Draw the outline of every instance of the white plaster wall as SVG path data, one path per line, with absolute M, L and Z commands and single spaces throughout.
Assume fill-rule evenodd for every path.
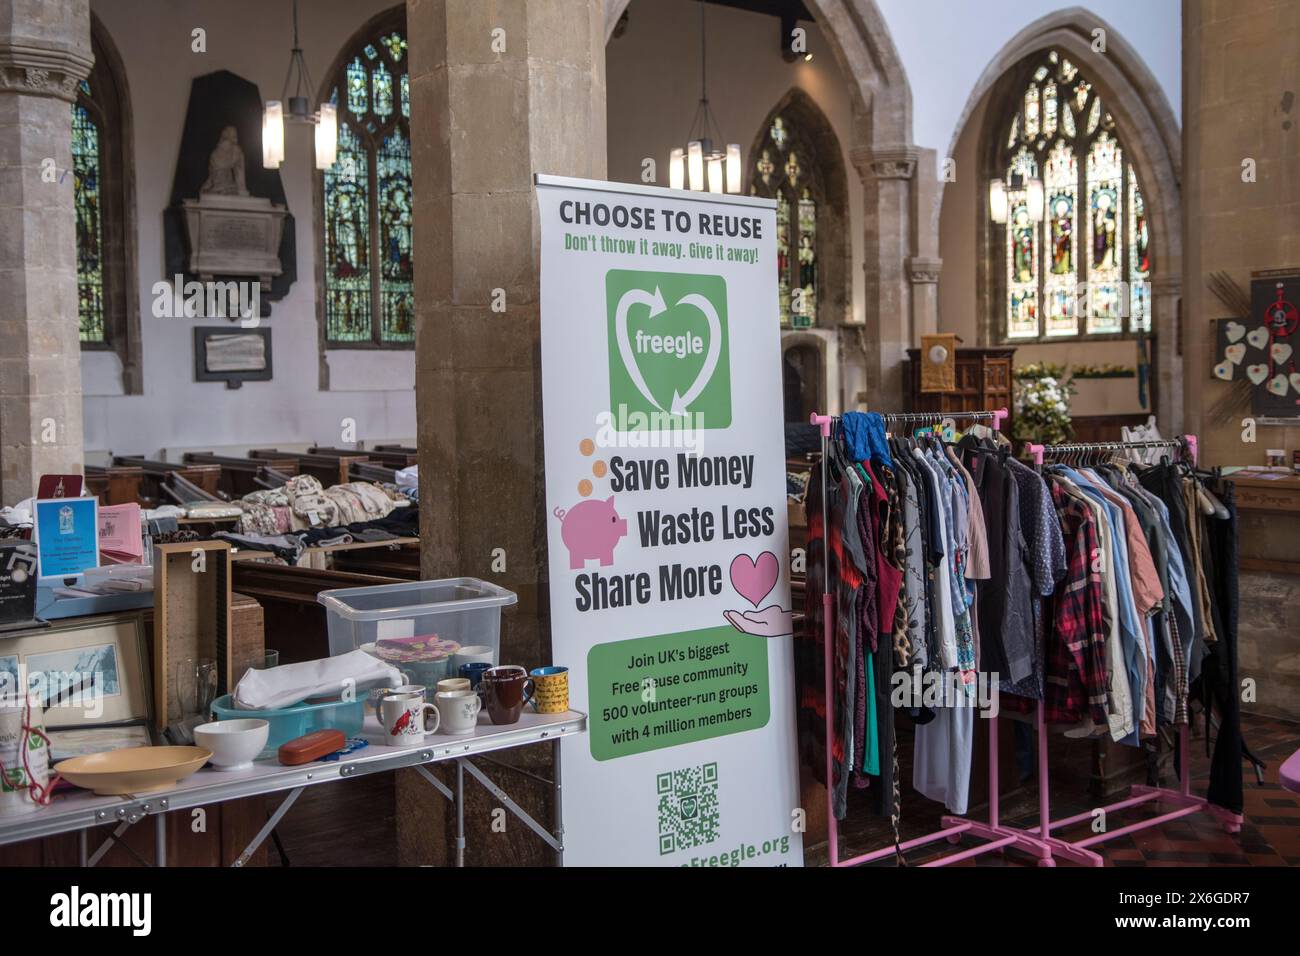
M 161 449 L 271 445 L 316 442 L 340 444 L 340 420 L 354 418 L 359 441 L 372 441 L 415 435 L 414 352 L 327 351 L 332 389 L 318 390 L 318 346 L 315 298 L 316 240 L 313 230 L 313 157 L 310 128 L 291 126 L 286 130 L 286 161 L 280 168 L 289 207 L 297 221 L 297 279 L 286 298 L 272 305 L 273 381 L 245 383 L 239 390 L 193 381 L 193 326 L 220 324 L 225 320 L 154 318 L 152 284 L 165 278 L 162 219 L 169 197 L 193 77 L 223 68 L 257 84 L 264 98 L 280 96 L 293 35 L 289 0 L 97 0 L 91 4 L 119 51 L 127 74 L 133 115 L 144 396 L 122 396 L 119 361 L 114 354 L 84 352 L 82 367 L 87 457 L 104 452 L 158 454 Z M 394 4 L 389 0 L 313 0 L 300 6 L 301 39 L 313 80 L 318 84 L 343 45 L 368 18 Z M 191 30 L 206 29 L 207 53 L 191 52 Z

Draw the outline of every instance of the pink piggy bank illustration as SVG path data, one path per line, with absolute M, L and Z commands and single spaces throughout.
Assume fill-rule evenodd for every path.
M 613 553 L 616 545 L 628 532 L 626 519 L 620 517 L 615 509 L 613 496 L 603 500 L 588 500 L 580 502 L 568 510 L 556 508 L 553 514 L 562 521 L 561 537 L 569 552 L 571 570 L 582 570 L 587 560 L 598 559 L 602 567 L 613 565 Z

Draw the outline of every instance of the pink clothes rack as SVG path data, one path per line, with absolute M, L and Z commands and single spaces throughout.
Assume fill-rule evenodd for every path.
M 1051 831 L 1094 818 L 1097 809 L 1054 821 L 1050 813 L 1047 732 L 1043 700 L 1037 701 L 1036 713 L 1039 825 L 1026 830 L 1000 823 L 999 793 L 998 718 L 989 718 L 989 820 L 985 822 L 944 814 L 941 829 L 904 842 L 845 859 L 839 857 L 839 832 L 833 804 L 833 602 L 827 561 L 823 602 L 825 749 L 825 777 L 827 788 L 828 854 L 831 867 L 847 867 L 872 862 L 943 840 L 956 845 L 964 835 L 988 841 L 978 846 L 946 855 L 922 865 L 936 868 L 1009 848 L 1021 850 L 1036 858 L 1040 867 L 1055 867 L 1057 858 L 1081 865 L 1099 867 L 1105 864 L 1101 856 L 1089 847 L 1199 812 L 1207 812 L 1219 820 L 1227 832 L 1239 832 L 1243 818 L 1190 793 L 1189 726 L 1180 726 L 1179 743 L 1180 790 L 1133 785 L 1127 798 L 1098 809 L 1107 814 L 1159 800 L 1174 805 L 1176 809 L 1149 819 L 1072 842 L 1052 836 Z M 1114 448 L 1187 447 L 1193 464 L 1197 463 L 1197 436 L 1187 435 L 1174 441 L 1102 443 L 1098 445 L 1043 446 L 1031 443 L 1026 447 L 1036 465 L 1041 467 L 1045 453 Z M 886 421 L 939 420 L 943 418 L 991 419 L 995 431 L 1008 416 L 1005 408 L 983 412 L 883 415 Z M 826 457 L 835 417 L 813 413 L 809 421 L 820 428 L 823 462 Z M 829 549 L 828 499 L 825 468 L 821 470 L 823 547 Z
M 1053 838 L 1042 838 L 1025 831 L 1003 826 L 999 821 L 997 719 L 989 719 L 989 820 L 985 822 L 952 816 L 942 817 L 942 829 L 901 843 L 842 860 L 839 856 L 838 824 L 833 805 L 832 703 L 833 667 L 833 597 L 827 572 L 823 606 L 824 678 L 828 844 L 829 860 L 832 867 L 852 866 L 875 861 L 942 840 L 955 844 L 965 835 L 988 841 L 982 845 L 950 854 L 929 862 L 923 866 L 942 866 L 1010 847 L 1020 848 L 1038 857 L 1041 865 L 1053 866 Z M 944 418 L 991 419 L 995 431 L 1008 416 L 1007 408 L 987 411 L 938 413 L 904 413 L 881 416 L 887 421 L 938 421 Z M 834 417 L 814 414 L 809 421 L 820 428 L 824 461 L 827 453 Z M 826 471 L 822 468 L 822 521 L 824 547 L 829 548 L 828 497 L 825 485 Z M 1081 860 L 1096 853 L 1078 852 L 1063 844 L 1058 853 Z M 1040 785 L 1040 811 L 1042 820 L 1048 821 L 1046 785 Z M 1040 768 L 1046 765 L 1046 737 L 1040 736 Z
M 1180 785 L 1177 790 L 1139 785 L 1132 786 L 1128 797 L 1108 805 L 1058 820 L 1050 820 L 1048 812 L 1048 777 L 1046 755 L 1046 731 L 1043 702 L 1038 701 L 1036 724 L 1039 744 L 1038 778 L 1040 805 L 1040 824 L 1028 831 L 1045 842 L 1058 856 L 1077 859 L 1087 865 L 1102 866 L 1103 860 L 1089 848 L 1116 838 L 1162 825 L 1167 822 L 1200 812 L 1208 812 L 1230 833 L 1240 832 L 1243 816 L 1211 804 L 1204 798 L 1193 795 L 1190 789 L 1190 742 L 1189 725 L 1179 726 L 1178 757 Z M 1177 808 L 1151 818 L 1074 841 L 1063 841 L 1050 835 L 1052 830 L 1095 818 L 1099 811 L 1107 814 L 1154 802 L 1164 802 Z M 1198 440 L 1196 435 L 1185 435 L 1180 439 L 1161 441 L 1145 441 L 1045 446 L 1031 443 L 1027 448 L 1035 464 L 1041 468 L 1045 454 L 1057 454 L 1079 451 L 1135 448 L 1186 447 L 1193 466 L 1197 463 Z

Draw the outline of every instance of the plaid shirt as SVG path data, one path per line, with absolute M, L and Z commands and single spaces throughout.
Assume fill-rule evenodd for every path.
M 1103 614 L 1103 594 L 1100 573 L 1095 567 L 1098 539 L 1094 516 L 1088 507 L 1052 483 L 1052 497 L 1061 521 L 1067 554 L 1067 574 L 1056 590 L 1051 611 L 1054 628 L 1048 635 L 1045 665 L 1045 717 L 1049 723 L 1077 723 L 1087 716 L 1102 727 L 1107 725 L 1107 689 L 1109 685 L 1105 651 L 1107 631 Z

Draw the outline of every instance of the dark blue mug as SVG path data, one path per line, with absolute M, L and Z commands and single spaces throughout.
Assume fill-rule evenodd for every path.
M 471 688 L 477 691 L 483 674 L 487 670 L 494 666 L 489 662 L 472 662 L 461 665 L 459 669 L 459 676 L 468 679 L 471 684 Z

